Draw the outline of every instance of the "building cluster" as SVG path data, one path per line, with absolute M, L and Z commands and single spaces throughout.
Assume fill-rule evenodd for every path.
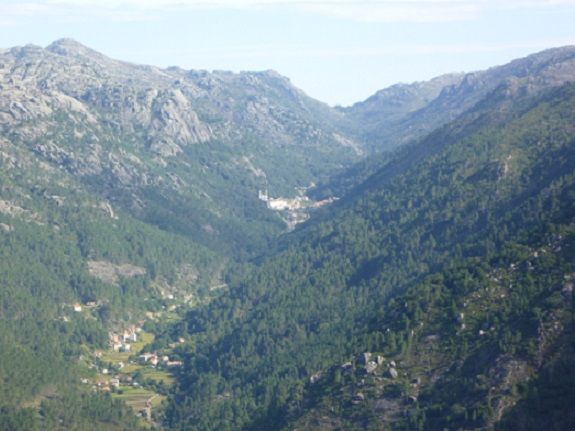
M 155 367 L 156 366 L 160 365 L 168 367 L 176 367 L 182 365 L 182 361 L 178 361 L 170 360 L 169 355 L 159 355 L 155 353 L 144 353 L 138 356 L 138 361 L 142 364 L 151 365 Z
M 83 305 L 80 303 L 76 303 L 72 304 L 72 309 L 76 312 L 82 312 L 83 308 L 84 307 L 90 309 L 92 309 L 98 306 L 98 302 L 95 300 L 87 300 Z
M 90 379 L 84 378 L 81 379 L 81 383 L 88 384 L 92 383 L 92 388 L 97 391 L 102 392 L 110 392 L 115 390 L 119 390 L 121 385 L 126 386 L 131 386 L 136 387 L 140 386 L 139 383 L 134 380 L 132 376 L 125 374 L 116 374 L 105 380 L 101 380 L 93 383 Z
M 137 342 L 138 338 L 138 333 L 142 331 L 141 327 L 132 325 L 120 333 L 109 332 L 109 344 L 112 351 L 119 352 L 131 352 L 131 344 Z

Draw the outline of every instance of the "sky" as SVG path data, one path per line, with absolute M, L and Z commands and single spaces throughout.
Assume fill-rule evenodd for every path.
M 68 37 L 116 59 L 164 67 L 179 66 L 186 69 L 225 70 L 239 71 L 273 69 L 285 76 L 309 95 L 332 105 L 347 106 L 367 98 L 378 90 L 397 83 L 426 80 L 444 73 L 480 70 L 551 47 L 575 44 L 575 0 L 211 0 L 0 0 L 0 49 L 32 43 L 43 47 L 60 38 Z

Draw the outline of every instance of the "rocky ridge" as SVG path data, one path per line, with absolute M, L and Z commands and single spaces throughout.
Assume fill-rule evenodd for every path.
M 33 158 L 72 175 L 113 206 L 123 208 L 143 220 L 165 225 L 165 216 L 186 218 L 185 226 L 193 226 L 189 232 L 201 237 L 225 236 L 224 230 L 244 231 L 250 217 L 269 219 L 270 230 L 281 231 L 281 219 L 261 205 L 257 195 L 259 189 L 268 189 L 282 195 L 296 194 L 295 187 L 306 185 L 358 159 L 362 148 L 343 133 L 337 124 L 344 115 L 309 97 L 291 85 L 288 79 L 273 71 L 232 73 L 223 71 L 212 72 L 137 65 L 109 58 L 70 39 L 61 39 L 44 48 L 32 44 L 0 52 L 0 133 L 10 144 L 31 152 Z M 158 194 L 171 202 L 161 209 L 171 208 L 158 219 Z M 255 207 L 248 217 L 243 207 Z M 14 154 L 4 151 L 4 157 L 13 159 Z M 233 186 L 222 186 L 229 181 Z
M 476 72 L 444 75 L 428 81 L 409 84 L 398 84 L 380 91 L 364 101 L 343 109 L 351 127 L 349 131 L 369 149 L 378 151 L 392 149 L 418 138 L 447 123 L 473 107 L 489 94 L 501 88 L 511 91 L 522 91 L 526 95 L 534 95 L 553 86 L 558 86 L 575 80 L 575 47 L 567 46 L 547 50 L 515 60 L 507 64 Z M 358 123 L 365 126 L 359 129 L 352 128 Z
M 353 145 L 339 135 L 335 138 L 304 115 L 317 111 L 324 116 L 333 116 L 332 124 L 339 114 L 324 105 L 309 98 L 290 84 L 288 79 L 272 71 L 234 74 L 229 72 L 186 71 L 176 67 L 165 69 L 149 66 L 142 66 L 111 59 L 70 39 L 61 39 L 44 48 L 33 45 L 13 48 L 0 53 L 0 87 L 4 96 L 0 99 L 0 126 L 2 131 L 30 141 L 39 139 L 57 127 L 55 117 L 65 115 L 75 127 L 75 138 L 93 140 L 92 155 L 97 157 L 99 140 L 89 136 L 91 132 L 103 132 L 113 136 L 132 136 L 155 155 L 168 158 L 181 153 L 184 147 L 212 140 L 238 138 L 240 125 L 279 143 L 298 145 L 300 138 L 308 139 L 323 135 L 334 143 Z M 277 99 L 286 97 L 285 106 L 281 106 Z M 296 136 L 290 135 L 292 126 L 296 131 Z M 289 111 L 294 107 L 300 108 L 300 112 Z M 62 151 L 62 157 L 72 157 Z M 34 127 L 27 127 L 33 121 Z

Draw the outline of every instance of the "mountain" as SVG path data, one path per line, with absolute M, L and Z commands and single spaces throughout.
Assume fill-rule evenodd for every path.
M 377 134 L 387 126 L 400 122 L 410 115 L 424 108 L 436 99 L 445 88 L 458 85 L 464 78 L 464 74 L 447 74 L 435 78 L 429 81 L 417 82 L 410 84 L 397 84 L 379 91 L 364 101 L 359 102 L 348 108 L 341 109 L 355 122 L 360 121 L 363 128 L 362 133 L 367 134 L 372 133 Z
M 575 420 L 568 407 L 574 400 L 572 372 L 568 371 L 574 360 L 572 315 L 573 207 L 570 197 L 573 193 L 573 128 L 569 126 L 575 93 L 571 83 L 534 98 L 509 94 L 505 101 L 496 93 L 479 108 L 423 140 L 421 145 L 439 144 L 441 149 L 398 176 L 391 164 L 365 186 L 367 193 L 393 205 L 403 221 L 390 211 L 379 218 L 383 221 L 408 227 L 410 234 L 398 236 L 409 242 L 419 240 L 418 257 L 403 256 L 420 264 L 427 262 L 423 277 L 404 285 L 400 295 L 376 305 L 353 353 L 339 363 L 324 367 L 309 387 L 303 415 L 290 421 L 288 429 L 378 429 L 499 429 L 503 430 L 572 429 Z M 370 277 L 383 278 L 402 264 L 379 256 L 365 266 Z M 422 187 L 421 199 L 393 195 L 410 183 Z M 435 211 L 421 218 L 412 213 L 437 200 Z M 445 263 L 432 265 L 425 258 L 433 249 L 443 257 Z M 408 249 L 409 245 L 383 246 L 386 254 Z M 377 203 L 362 196 L 361 206 L 377 211 Z M 431 229 L 422 231 L 428 247 L 422 245 L 421 228 L 428 222 Z M 363 353 L 372 354 L 367 366 Z M 429 181 L 420 181 L 427 171 Z
M 573 362 L 572 301 L 571 294 L 575 176 L 573 113 L 575 86 L 571 83 L 532 90 L 530 78 L 523 82 L 507 82 L 494 89 L 468 111 L 395 156 L 362 185 L 290 235 L 246 278 L 223 297 L 188 314 L 185 333 L 195 341 L 189 348 L 179 387 L 167 411 L 168 426 L 175 429 L 468 429 L 537 429 L 537 425 L 567 430 L 574 423 L 568 407 L 574 399 L 572 374 L 567 370 Z M 542 409 L 561 393 L 551 417 Z M 512 417 L 523 417 L 521 425 L 514 425 Z M 564 380 L 554 377 L 555 370 L 563 374 Z M 529 408 L 538 404 L 537 414 Z
M 336 128 L 341 114 L 307 96 L 274 71 L 234 73 L 161 69 L 113 60 L 74 41 L 64 38 L 45 48 L 29 45 L 0 52 L 0 296 L 0 429 L 137 429 L 141 426 L 122 402 L 91 394 L 77 383 L 87 379 L 96 385 L 100 371 L 107 367 L 93 352 L 108 349 L 109 333 L 163 313 L 177 316 L 180 310 L 217 296 L 238 262 L 261 251 L 268 243 L 286 230 L 285 214 L 271 209 L 259 198 L 262 191 L 273 197 L 298 197 L 301 189 L 359 158 L 360 149 Z
M 350 136 L 355 136 L 369 155 L 350 168 L 341 170 L 327 180 L 321 181 L 309 193 L 310 197 L 320 200 L 344 196 L 363 183 L 381 167 L 393 158 L 389 155 L 396 152 L 403 153 L 402 159 L 407 163 L 424 150 L 420 149 L 412 152 L 411 148 L 433 131 L 481 103 L 490 103 L 489 95 L 498 91 L 501 97 L 520 91 L 533 95 L 552 87 L 575 80 L 574 63 L 575 47 L 563 47 L 548 50 L 483 71 L 464 74 L 453 74 L 443 75 L 428 81 L 409 84 L 398 84 L 379 91 L 371 97 L 348 108 L 339 108 L 345 115 L 345 122 L 341 124 Z
M 548 50 L 487 71 L 443 76 L 428 82 L 391 87 L 352 107 L 336 110 L 308 97 L 275 72 L 211 72 L 141 66 L 114 60 L 66 38 L 43 48 L 31 45 L 0 51 L 0 426 L 0 430 L 138 430 L 475 429 L 573 429 L 573 325 L 575 145 L 575 48 Z M 122 400 L 148 419 L 136 418 Z M 127 336 L 138 342 L 119 344 L 117 340 Z
M 94 430 L 141 429 L 139 422 L 125 404 L 102 395 L 91 393 L 91 387 L 79 388 L 79 383 L 88 376 L 93 377 L 94 370 L 88 368 L 94 349 L 108 349 L 108 331 L 139 319 L 147 312 L 157 312 L 166 306 L 170 294 L 197 303 L 214 284 L 220 284 L 225 258 L 196 243 L 143 222 L 114 206 L 103 196 L 92 193 L 78 178 L 68 173 L 65 168 L 41 159 L 26 146 L 3 134 L 0 143 L 0 379 L 0 430 Z
M 529 85 L 522 85 L 522 90 L 533 93 L 540 90 L 569 81 L 574 79 L 575 47 L 564 47 L 548 50 L 515 60 L 505 65 L 494 67 L 484 71 L 462 74 L 451 74 L 438 77 L 429 81 L 410 84 L 399 84 L 380 91 L 366 100 L 343 110 L 350 122 L 349 131 L 360 140 L 365 142 L 366 147 L 374 151 L 390 150 L 410 141 L 421 137 L 454 119 L 478 103 L 487 95 L 502 85 L 511 85 L 517 81 L 528 81 Z
M 188 71 L 177 68 L 162 69 L 136 65 L 110 59 L 72 40 L 62 39 L 45 48 L 30 45 L 5 51 L 0 57 L 0 83 L 3 95 L 0 107 L 0 129 L 4 137 L 34 153 L 38 159 L 67 172 L 95 193 L 141 220 L 171 231 L 189 236 L 209 247 L 243 252 L 264 242 L 283 230 L 283 222 L 258 199 L 258 191 L 266 191 L 274 197 L 295 197 L 297 187 L 305 187 L 357 159 L 362 148 L 339 132 L 337 125 L 342 114 L 308 97 L 290 84 L 289 80 L 272 71 L 243 73 Z

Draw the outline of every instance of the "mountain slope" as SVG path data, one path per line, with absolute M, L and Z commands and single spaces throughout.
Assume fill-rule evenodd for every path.
M 505 65 L 491 68 L 487 70 L 464 74 L 445 75 L 426 82 L 398 85 L 382 90 L 366 100 L 343 110 L 352 125 L 353 133 L 366 143 L 367 147 L 374 151 L 390 150 L 410 141 L 421 137 L 454 119 L 472 107 L 501 85 L 518 81 L 529 81 L 528 85 L 522 85 L 522 90 L 531 93 L 574 80 L 575 47 L 563 47 L 548 50 L 515 60 Z
M 294 196 L 297 188 L 305 186 L 359 157 L 353 142 L 336 133 L 339 113 L 303 94 L 275 72 L 241 73 L 186 71 L 174 67 L 166 70 L 116 61 L 65 38 L 45 48 L 29 45 L 0 52 L 0 351 L 0 424 L 11 429 L 139 429 L 140 424 L 123 404 L 91 393 L 91 387 L 80 383 L 87 375 L 95 381 L 93 350 L 108 349 L 109 334 L 148 316 L 160 314 L 176 302 L 182 309 L 209 300 L 224 283 L 232 263 L 258 252 L 287 227 L 281 217 L 258 198 L 258 191 L 267 191 L 273 196 Z
M 464 116 L 432 134 L 409 150 L 418 155 L 410 161 L 392 160 L 361 187 L 357 195 L 342 199 L 328 215 L 291 234 L 277 254 L 270 257 L 226 297 L 190 314 L 186 323 L 194 344 L 190 349 L 179 391 L 168 409 L 168 423 L 177 429 L 278 429 L 291 423 L 291 418 L 306 412 L 306 381 L 344 363 L 361 351 L 374 350 L 407 362 L 412 344 L 418 340 L 409 338 L 413 316 L 398 311 L 388 299 L 411 291 L 429 276 L 475 262 L 478 268 L 500 258 L 506 247 L 525 247 L 533 252 L 544 245 L 548 234 L 566 229 L 575 214 L 571 200 L 565 198 L 573 193 L 575 162 L 572 156 L 575 89 L 572 84 L 535 93 L 497 89 Z M 521 318 L 528 318 L 531 307 L 543 306 L 549 286 L 545 281 L 553 267 L 547 262 Z M 378 416 L 366 412 L 347 422 L 361 429 L 377 428 Z M 339 417 L 337 407 L 332 404 L 321 414 L 334 417 L 336 425 L 325 423 L 325 429 L 336 429 L 345 412 Z M 446 355 L 437 358 L 439 367 L 451 368 L 455 356 Z M 389 319 L 397 329 L 396 337 L 388 338 L 383 331 Z M 479 426 L 497 419 L 489 409 L 475 424 Z M 453 422 L 439 409 L 440 421 L 432 422 L 434 427 Z M 409 395 L 403 387 L 395 385 L 395 398 Z M 443 313 L 427 325 L 441 325 Z M 510 336 L 504 330 L 495 338 L 496 342 Z M 507 307 L 498 320 L 510 318 Z M 399 420 L 393 418 L 389 423 L 402 429 Z M 568 273 L 552 273 L 555 280 Z M 450 341 L 451 332 L 439 335 Z M 523 335 L 532 342 L 530 329 Z M 310 429 L 317 429 L 318 422 L 311 422 Z M 520 291 L 513 301 L 522 301 Z M 535 243 L 528 243 L 531 232 Z M 439 399 L 432 395 L 429 404 Z M 568 263 L 569 253 L 561 259 Z
M 0 357 L 0 424 L 10 430 L 61 429 L 141 429 L 127 406 L 103 396 L 91 396 L 91 387 L 77 388 L 86 372 L 79 358 L 91 358 L 91 350 L 108 348 L 108 330 L 136 321 L 145 313 L 161 311 L 169 294 L 195 302 L 206 296 L 210 286 L 219 283 L 225 260 L 197 244 L 144 223 L 124 212 L 112 208 L 109 202 L 86 191 L 82 184 L 69 175 L 35 158 L 33 154 L 7 140 L 0 140 Z M 83 312 L 75 312 L 75 304 L 82 304 Z M 84 307 L 88 302 L 96 302 L 96 307 Z M 196 274 L 193 278 L 184 278 L 185 273 Z
M 568 365 L 573 363 L 573 311 L 571 290 L 572 225 L 555 223 L 552 228 L 563 233 L 559 236 L 551 231 L 530 232 L 532 237 L 506 243 L 504 249 L 486 257 L 461 260 L 448 269 L 431 274 L 403 296 L 398 297 L 380 312 L 365 335 L 363 349 L 372 355 L 373 364 L 362 363 L 359 353 L 346 367 L 336 364 L 319 375 L 308 388 L 303 408 L 291 418 L 286 429 L 379 429 L 415 430 L 472 429 L 571 429 L 575 422 L 570 407 L 574 399 L 572 388 L 574 381 Z
M 258 191 L 268 191 L 271 196 L 296 196 L 295 187 L 304 187 L 358 158 L 359 147 L 339 133 L 337 125 L 341 114 L 306 96 L 274 71 L 242 73 L 187 71 L 176 68 L 164 69 L 130 64 L 110 59 L 71 40 L 64 39 L 44 48 L 29 46 L 5 51 L 0 57 L 0 83 L 3 93 L 0 103 L 0 130 L 4 137 L 34 153 L 38 158 L 78 178 L 89 190 L 146 222 L 188 236 L 212 249 L 240 252 L 259 246 L 284 229 L 283 222 L 258 199 Z

